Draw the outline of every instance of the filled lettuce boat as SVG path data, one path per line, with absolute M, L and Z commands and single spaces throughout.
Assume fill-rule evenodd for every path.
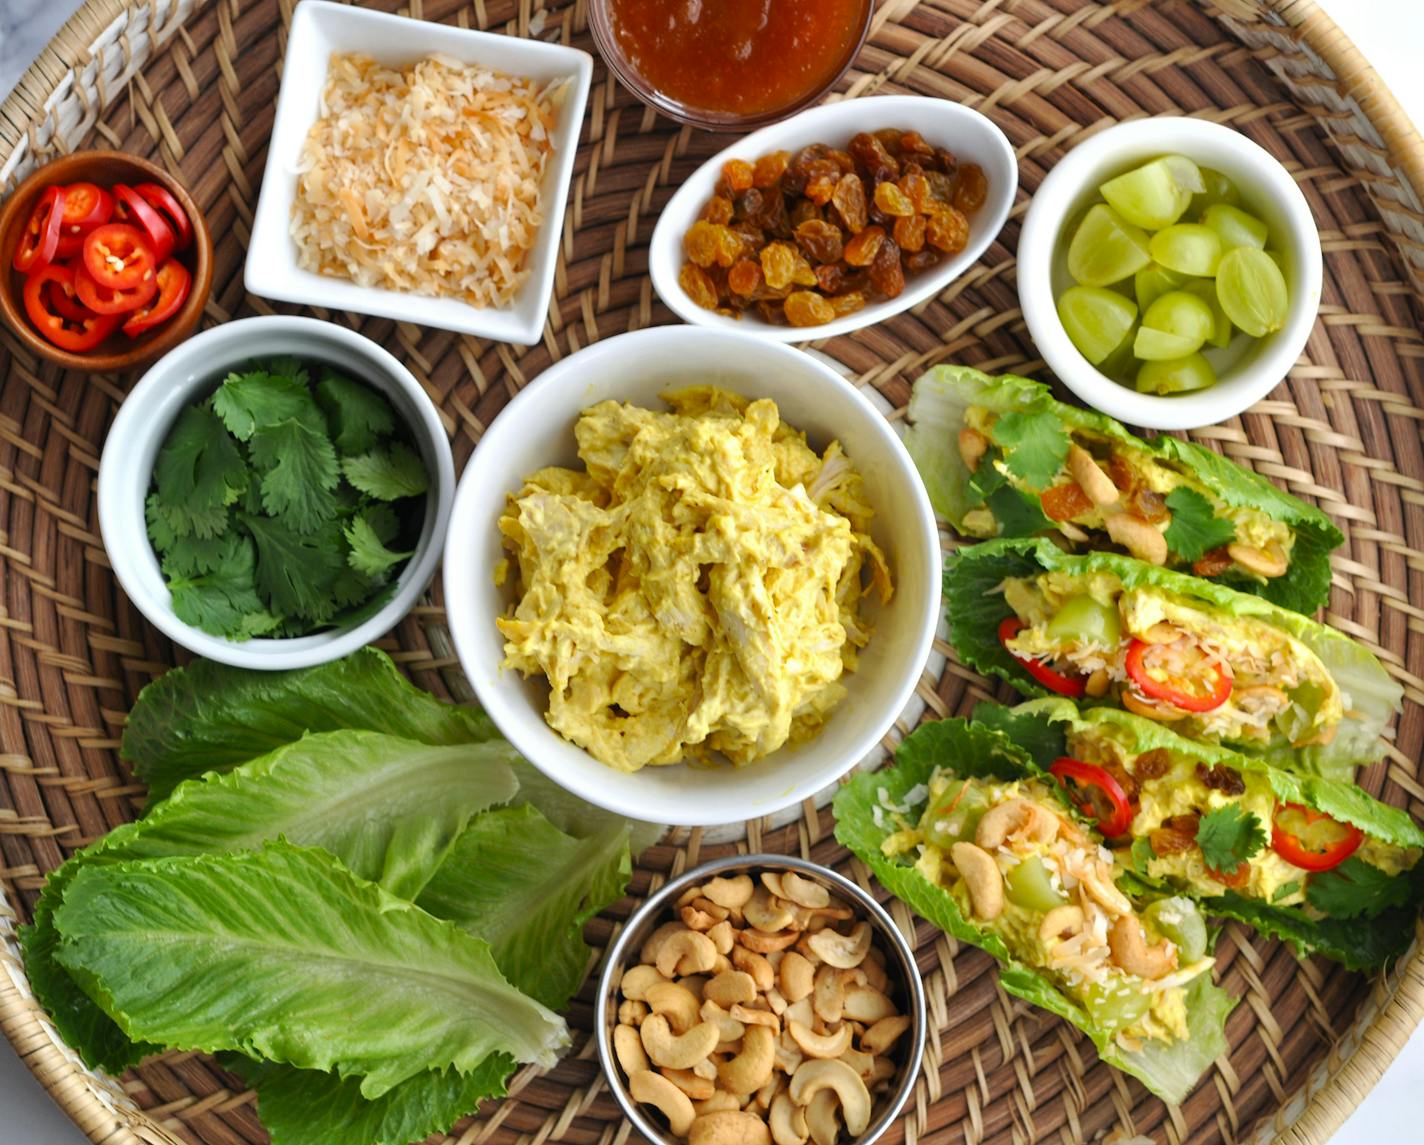
M 995 540 L 957 551 L 946 560 L 944 586 L 951 641 L 967 666 L 1004 678 L 1027 695 L 1061 695 L 1085 705 L 1124 708 L 1203 743 L 1226 746 L 1295 771 L 1350 779 L 1356 766 L 1382 757 L 1381 732 L 1402 701 L 1402 690 L 1367 649 L 1327 626 L 1225 586 L 1110 553 L 1068 554 L 1044 538 Z
M 1227 1050 L 1224 1022 L 1235 1002 L 1211 982 L 1212 959 L 1205 920 L 1186 898 L 1170 898 L 1141 911 L 1114 885 L 1111 855 L 1074 817 L 1056 785 L 1004 736 L 956 718 L 923 725 L 901 743 L 892 768 L 857 776 L 836 795 L 836 837 L 871 867 L 882 883 L 926 919 L 997 958 L 1004 990 L 1067 1019 L 1090 1036 L 1103 1060 L 1132 1075 L 1167 1102 L 1180 1103 L 1215 1057 Z
M 1290 943 L 1299 955 L 1318 953 L 1357 969 L 1374 969 L 1403 954 L 1411 940 L 1424 892 L 1424 830 L 1403 810 L 1380 803 L 1355 785 L 1325 778 L 1293 775 L 1229 750 L 1184 739 L 1166 725 L 1106 707 L 1080 711 L 1068 700 L 1049 698 L 1009 708 L 981 703 L 974 712 L 976 721 L 1003 732 L 1060 782 L 1078 809 L 1094 820 L 1114 851 L 1123 886 L 1141 893 L 1185 893 L 1213 915 L 1233 918 Z
M 993 377 L 967 367 L 940 366 L 916 381 L 908 410 L 906 444 L 926 484 L 935 509 L 961 533 L 977 538 L 1055 533 L 1070 551 L 1124 550 L 1153 564 L 1205 577 L 1302 613 L 1313 613 L 1327 601 L 1330 584 L 1329 553 L 1344 541 L 1341 532 L 1320 510 L 1284 492 L 1263 477 L 1199 445 L 1165 435 L 1146 442 L 1109 417 L 1057 401 L 1043 384 L 1010 375 Z

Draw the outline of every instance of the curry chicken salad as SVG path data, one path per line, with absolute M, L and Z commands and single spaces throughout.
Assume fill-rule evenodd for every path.
M 893 592 L 889 565 L 869 535 L 872 510 L 863 500 L 861 478 L 835 441 L 820 455 L 781 418 L 775 403 L 701 386 L 666 393 L 667 413 L 607 400 L 584 411 L 574 429 L 583 469 L 546 468 L 529 476 L 498 522 L 509 557 L 495 577 L 514 586 L 514 604 L 497 623 L 505 639 L 505 666 L 549 681 L 548 725 L 604 763 L 621 771 L 721 756 L 740 766 L 815 735 L 846 690 L 841 681 L 872 634 L 861 604 L 868 593 L 887 603 Z

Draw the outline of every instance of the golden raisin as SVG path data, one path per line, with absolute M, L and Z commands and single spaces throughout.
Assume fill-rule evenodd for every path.
M 873 289 L 887 299 L 898 297 L 904 287 L 904 276 L 900 258 L 900 251 L 893 239 L 886 238 L 880 246 L 869 268 L 870 283 Z
M 749 259 L 742 259 L 735 263 L 728 273 L 727 281 L 729 289 L 735 294 L 749 298 L 761 287 L 763 277 L 760 265 L 756 262 Z
M 877 208 L 888 216 L 903 217 L 915 213 L 915 206 L 896 184 L 887 181 L 875 186 L 874 201 Z
M 957 253 L 963 249 L 967 243 L 969 231 L 967 218 L 956 209 L 949 207 L 935 212 L 928 217 L 926 227 L 926 240 L 932 246 L 947 253 Z
M 843 251 L 843 239 L 840 229 L 830 222 L 813 220 L 800 224 L 795 231 L 796 243 L 814 263 L 832 263 L 840 261 Z
M 1041 503 L 1044 514 L 1050 519 L 1056 521 L 1068 521 L 1092 509 L 1093 503 L 1076 481 L 1068 481 L 1052 487 L 1044 492 L 1041 497 Z
M 742 254 L 743 246 L 741 235 L 726 226 L 715 226 L 715 264 L 723 268 L 728 268 L 733 265 Z
M 731 191 L 740 193 L 749 189 L 754 185 L 754 169 L 751 164 L 739 159 L 732 159 L 725 163 L 723 169 L 723 175 Z
M 925 247 L 909 254 L 904 259 L 904 266 L 906 270 L 916 272 L 926 269 L 938 264 L 943 258 L 942 253 L 931 247 Z
M 803 327 L 823 324 L 832 320 L 835 316 L 835 312 L 831 304 L 824 298 L 814 292 L 800 291 L 791 294 L 785 301 L 784 310 L 787 321 L 793 326 Z
M 844 245 L 843 258 L 849 265 L 860 267 L 869 266 L 874 260 L 886 237 L 883 229 L 877 226 L 871 226 L 863 229 Z
M 897 218 L 892 233 L 895 241 L 903 251 L 912 253 L 921 250 L 925 244 L 926 228 L 925 216 L 917 214 Z
M 922 173 L 916 172 L 903 175 L 899 181 L 898 186 L 918 212 L 927 212 L 933 201 L 929 179 Z
M 693 302 L 698 306 L 705 309 L 716 309 L 718 302 L 717 293 L 712 282 L 704 270 L 689 261 L 683 265 L 679 274 L 679 284 Z
M 834 295 L 840 292 L 844 285 L 846 277 L 845 271 L 839 263 L 833 263 L 816 266 L 815 271 L 818 288 L 827 295 Z
M 753 171 L 752 185 L 762 189 L 771 188 L 781 179 L 787 168 L 790 156 L 787 151 L 778 151 L 760 157 L 756 160 Z
M 823 205 L 832 200 L 836 186 L 840 180 L 834 174 L 822 173 L 813 176 L 808 182 L 804 193 L 809 200 L 817 205 Z
M 701 219 L 713 224 L 724 225 L 730 222 L 733 216 L 733 205 L 730 199 L 719 195 L 714 195 L 702 212 Z
M 959 169 L 956 175 L 953 205 L 960 210 L 969 213 L 976 211 L 985 202 L 988 187 L 987 180 L 981 168 L 975 164 L 968 164 Z
M 934 148 L 918 132 L 910 131 L 901 134 L 899 141 L 899 150 L 903 159 L 912 160 L 923 163 L 933 160 L 935 153 Z
M 866 303 L 865 295 L 857 290 L 835 296 L 829 300 L 835 315 L 839 317 L 858 311 L 864 307 Z
M 868 220 L 866 195 L 864 184 L 858 175 L 848 173 L 836 183 L 830 202 L 840 217 L 843 227 L 854 235 L 864 230 Z
M 700 219 L 691 226 L 684 237 L 684 251 L 688 258 L 699 267 L 711 266 L 716 260 L 719 246 L 717 236 L 718 226 Z
M 776 242 L 768 245 L 759 254 L 762 272 L 767 286 L 774 290 L 779 290 L 791 285 L 796 269 L 796 260 L 804 261 L 794 248 L 783 242 Z

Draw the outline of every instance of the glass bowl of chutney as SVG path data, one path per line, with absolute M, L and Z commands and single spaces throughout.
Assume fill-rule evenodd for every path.
M 868 33 L 874 8 L 874 0 L 589 0 L 590 26 L 601 56 L 614 75 L 644 103 L 675 120 L 712 131 L 741 131 L 779 121 L 816 102 L 839 81 L 856 57 Z

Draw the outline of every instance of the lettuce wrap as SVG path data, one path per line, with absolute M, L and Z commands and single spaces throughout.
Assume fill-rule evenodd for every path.
M 1064 694 L 1086 706 L 1127 707 L 1173 725 L 1186 738 L 1224 745 L 1291 771 L 1350 779 L 1356 766 L 1382 758 L 1381 733 L 1402 702 L 1402 690 L 1368 649 L 1327 626 L 1225 586 L 1111 553 L 1068 554 L 1044 538 L 994 540 L 955 552 L 945 561 L 944 590 L 951 642 L 966 666 L 1003 678 L 1029 696 Z
M 1265 478 L 1197 444 L 1168 436 L 1141 440 L 1108 416 L 1056 401 L 1046 385 L 1011 375 L 993 377 L 967 367 L 937 366 L 913 385 L 905 443 L 923 478 L 936 511 L 962 533 L 976 537 L 1024 536 L 1055 531 L 1074 552 L 1116 547 L 1120 534 L 1110 535 L 1106 513 L 1075 482 L 1072 449 L 1088 451 L 1106 469 L 1121 495 L 1107 512 L 1145 513 L 1164 534 L 1167 567 L 1195 573 L 1301 613 L 1313 613 L 1327 601 L 1330 585 L 1329 554 L 1344 538 L 1326 514 L 1280 489 Z M 985 446 L 973 469 L 965 463 Z
M 1048 698 L 1010 708 L 983 702 L 973 712 L 976 722 L 1004 733 L 1044 769 L 1066 756 L 1104 767 L 1117 777 L 1135 807 L 1129 836 L 1112 843 L 1123 874 L 1119 884 L 1130 891 L 1187 894 L 1213 915 L 1235 919 L 1289 943 L 1298 955 L 1321 954 L 1354 969 L 1373 970 L 1402 955 L 1411 941 L 1424 896 L 1424 830 L 1404 810 L 1381 803 L 1355 785 L 1321 777 L 1295 775 L 1222 747 L 1193 742 L 1152 720 L 1107 707 L 1081 711 L 1066 699 Z M 1358 830 L 1362 834 L 1350 856 L 1331 869 L 1313 872 L 1289 862 L 1291 839 L 1276 843 L 1276 818 L 1285 832 L 1303 816 L 1283 813 L 1289 805 L 1307 809 Z M 1216 878 L 1204 852 L 1228 853 L 1239 837 L 1244 872 L 1231 887 Z M 1207 839 L 1178 851 L 1171 825 L 1182 814 L 1199 817 L 1196 834 Z M 1331 827 L 1331 836 L 1349 838 L 1350 831 Z M 1234 836 L 1213 831 L 1213 824 L 1236 830 Z M 1166 842 L 1160 857 L 1153 845 Z
M 949 888 L 925 875 L 912 853 L 887 854 L 886 843 L 926 808 L 929 787 L 947 771 L 966 781 L 1042 781 L 1042 771 L 1005 737 L 988 728 L 952 719 L 923 725 L 899 745 L 894 764 L 883 771 L 858 774 L 838 792 L 834 802 L 837 838 L 871 868 L 883 885 L 922 916 L 951 935 L 985 950 L 999 962 L 999 981 L 1007 992 L 1052 1012 L 1078 1027 L 1092 1040 L 1102 1060 L 1142 1081 L 1148 1089 L 1170 1103 L 1182 1102 L 1214 1059 L 1228 1048 L 1223 1025 L 1235 1002 L 1212 982 L 1210 971 L 1196 975 L 1184 989 L 1185 1036 L 1169 1041 L 1145 1041 L 1132 1050 L 1093 1017 L 1088 1008 L 1063 990 L 1045 970 L 1017 958 L 999 930 L 970 916 Z

